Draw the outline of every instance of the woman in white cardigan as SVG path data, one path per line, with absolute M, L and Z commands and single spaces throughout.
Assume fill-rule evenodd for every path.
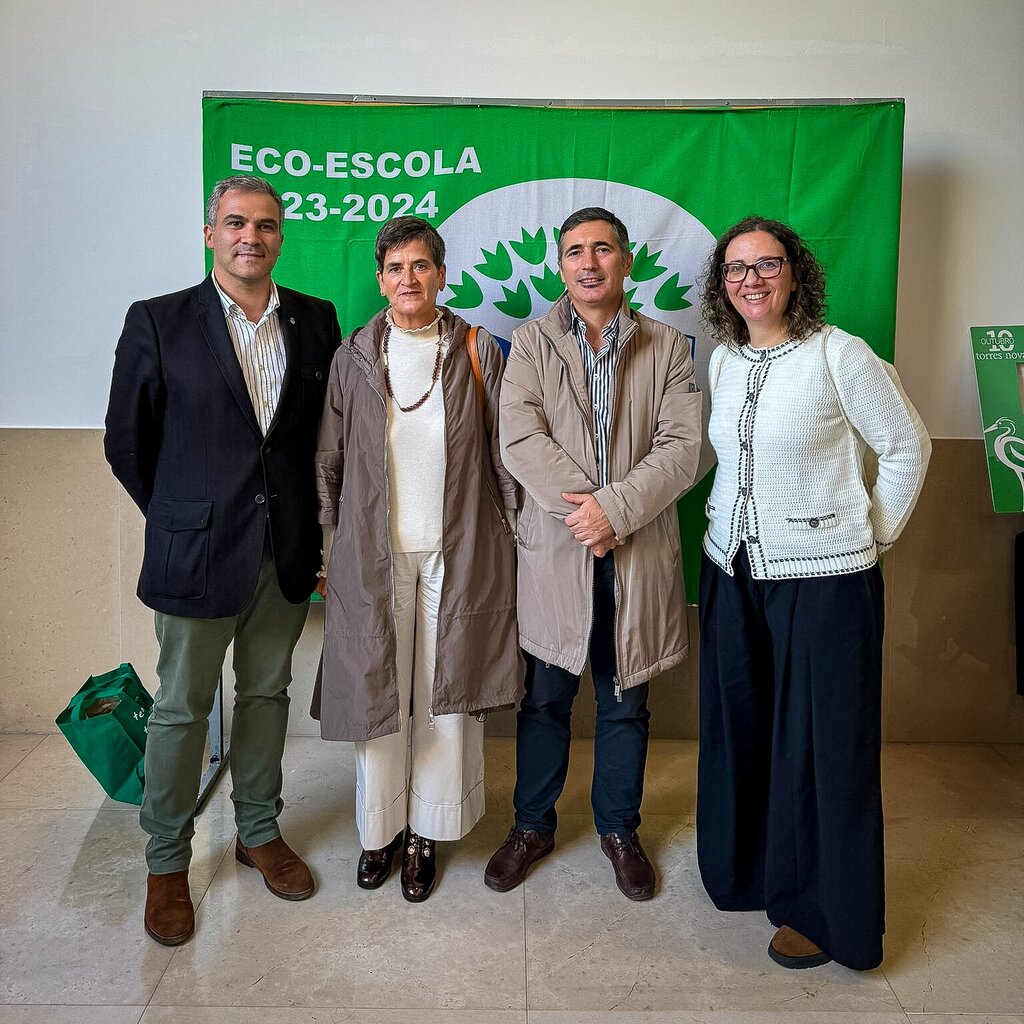
M 812 967 L 832 960 L 857 970 L 871 969 L 883 959 L 884 887 L 880 761 L 883 584 L 877 557 L 894 543 L 918 499 L 931 443 L 892 366 L 877 357 L 863 340 L 824 323 L 825 276 L 813 254 L 790 227 L 750 216 L 723 234 L 709 260 L 702 298 L 705 324 L 720 343 L 709 364 L 711 414 L 709 432 L 719 463 L 710 498 L 701 577 L 701 731 L 697 817 L 698 860 L 704 885 L 719 910 L 764 909 L 777 930 L 768 947 L 769 957 L 786 968 Z M 878 453 L 878 479 L 869 489 L 863 463 L 866 446 Z

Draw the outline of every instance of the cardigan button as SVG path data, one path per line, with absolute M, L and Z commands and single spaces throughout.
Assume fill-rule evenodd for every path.
M 810 527 L 815 528 L 820 525 L 820 520 L 817 518 L 812 518 L 808 521 Z
M 266 499 L 264 494 L 260 493 L 255 496 L 255 504 L 261 505 L 265 503 Z

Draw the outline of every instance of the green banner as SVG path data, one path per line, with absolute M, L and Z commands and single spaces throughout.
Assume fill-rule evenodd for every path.
M 437 225 L 448 246 L 447 286 L 438 299 L 506 341 L 516 325 L 543 314 L 562 291 L 556 264 L 555 231 L 568 214 L 582 206 L 603 205 L 624 220 L 633 241 L 634 266 L 625 288 L 634 307 L 674 326 L 690 338 L 702 387 L 712 346 L 699 323 L 698 277 L 716 236 L 746 214 L 756 213 L 788 222 L 813 246 L 828 274 L 829 320 L 862 337 L 885 359 L 893 359 L 904 110 L 901 102 L 747 108 L 615 109 L 297 102 L 218 97 L 204 99 L 204 181 L 206 193 L 222 176 L 252 172 L 272 181 L 285 198 L 285 243 L 275 276 L 279 282 L 335 301 L 344 333 L 366 322 L 383 304 L 374 276 L 373 241 L 383 221 L 403 213 L 417 214 Z M 695 596 L 708 474 L 680 503 L 688 592 Z M 714 463 L 709 449 L 702 460 L 702 473 Z
M 1024 509 L 1024 413 L 1021 408 L 1024 391 L 1024 326 L 971 327 L 972 342 L 994 511 L 998 513 L 1021 513 Z

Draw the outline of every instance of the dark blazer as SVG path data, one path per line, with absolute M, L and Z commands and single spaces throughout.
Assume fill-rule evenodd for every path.
M 213 282 L 209 276 L 198 286 L 131 305 L 116 351 L 104 441 L 105 455 L 115 475 L 146 517 L 145 552 L 137 593 L 154 610 L 187 617 L 210 618 L 239 614 L 253 597 L 267 536 L 283 594 L 294 604 L 309 598 L 321 563 L 322 530 L 318 524 L 313 459 L 330 364 L 341 337 L 333 304 L 279 286 L 279 316 L 286 347 L 286 372 L 276 413 L 265 438 L 260 430 Z

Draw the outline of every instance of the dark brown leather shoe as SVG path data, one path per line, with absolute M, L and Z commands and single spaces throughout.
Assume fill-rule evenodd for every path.
M 810 940 L 785 924 L 779 928 L 770 943 L 767 951 L 770 958 L 779 965 L 789 969 L 804 969 L 819 966 L 830 962 L 831 958 Z
M 502 845 L 491 857 L 485 869 L 484 882 L 487 887 L 498 892 L 507 892 L 521 884 L 534 863 L 552 852 L 555 846 L 554 834 L 520 829 L 513 827 Z
M 615 833 L 601 835 L 601 848 L 612 864 L 617 885 L 621 892 L 630 900 L 641 901 L 653 898 L 656 880 L 654 869 L 641 844 L 638 836 L 636 832 L 624 838 Z
M 383 848 L 374 850 L 362 850 L 357 867 L 357 885 L 362 889 L 373 890 L 382 886 L 392 872 L 395 853 L 402 847 L 404 836 L 404 831 L 398 833 L 391 842 Z
M 147 880 L 147 896 L 144 917 L 144 924 L 147 934 L 157 942 L 167 946 L 176 946 L 186 941 L 194 932 L 194 910 L 190 895 L 187 869 L 166 874 L 149 874 Z
M 409 828 L 406 833 L 401 874 L 402 895 L 407 901 L 417 903 L 425 901 L 433 890 L 436 880 L 436 854 L 435 841 L 421 836 Z
M 253 848 L 246 847 L 236 838 L 235 859 L 246 866 L 256 868 L 263 876 L 267 889 L 280 898 L 292 901 L 304 900 L 312 896 L 315 888 L 312 875 L 308 867 L 288 846 L 281 836 L 269 842 Z

